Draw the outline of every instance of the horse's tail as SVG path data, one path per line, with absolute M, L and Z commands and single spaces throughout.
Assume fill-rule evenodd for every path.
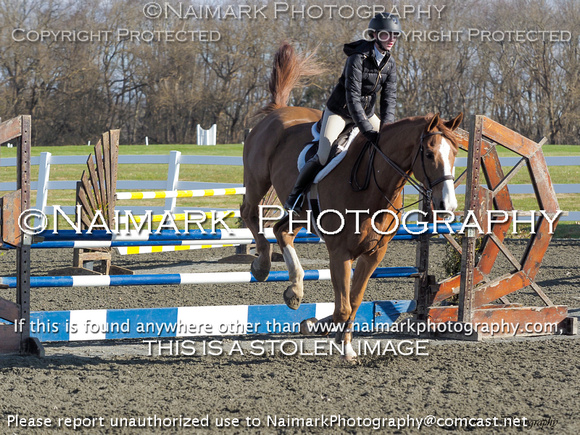
M 303 83 L 304 77 L 311 77 L 322 73 L 326 70 L 320 66 L 314 59 L 315 52 L 307 56 L 299 55 L 291 44 L 284 42 L 280 47 L 275 54 L 274 59 L 272 72 L 269 83 L 269 88 L 271 96 L 270 102 L 260 110 L 266 114 L 283 107 L 286 107 L 293 88 Z

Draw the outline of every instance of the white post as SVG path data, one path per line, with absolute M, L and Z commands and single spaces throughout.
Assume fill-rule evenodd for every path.
M 145 143 L 147 147 L 149 144 L 149 140 L 147 136 L 145 138 Z
M 39 172 L 37 186 L 36 209 L 40 210 L 46 214 L 47 199 L 48 195 L 48 186 L 50 174 L 50 168 L 51 152 L 42 152 L 40 156 L 39 167 Z M 35 220 L 35 225 L 39 225 L 40 223 Z
M 90 146 L 91 143 L 90 140 L 89 140 L 87 145 Z
M 197 127 L 197 145 L 216 145 L 216 138 L 217 128 L 216 124 L 212 125 L 211 129 L 205 130 L 198 124 Z
M 216 145 L 217 128 L 217 124 L 213 124 L 209 131 L 209 138 L 208 145 Z
M 196 128 L 197 140 L 197 145 L 203 145 L 202 140 L 202 130 L 200 125 L 198 124 Z
M 181 152 L 177 151 L 171 151 L 169 156 L 168 173 L 166 188 L 169 191 L 173 191 L 177 189 L 177 184 L 179 180 L 180 162 Z M 176 202 L 177 198 L 167 198 L 165 202 L 165 210 L 170 210 L 173 212 L 176 206 Z

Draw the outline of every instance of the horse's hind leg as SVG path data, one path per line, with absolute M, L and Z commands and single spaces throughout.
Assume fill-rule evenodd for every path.
M 268 190 L 270 186 L 260 186 L 259 190 L 246 187 L 246 194 L 240 209 L 241 216 L 246 225 L 252 233 L 256 244 L 256 249 L 259 256 L 251 263 L 251 274 L 259 281 L 265 281 L 269 274 L 271 266 L 271 245 L 263 234 L 259 234 L 260 230 L 259 226 L 259 203 Z
M 291 284 L 287 288 L 283 294 L 284 300 L 287 306 L 292 309 L 298 309 L 304 296 L 304 289 L 303 285 L 304 271 L 299 260 L 293 244 L 296 232 L 303 227 L 296 225 L 293 226 L 294 235 L 289 233 L 289 219 L 286 217 L 275 225 L 274 230 L 276 237 L 284 258 L 289 274 L 289 279 Z

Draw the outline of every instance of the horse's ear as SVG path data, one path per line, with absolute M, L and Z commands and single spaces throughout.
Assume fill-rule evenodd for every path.
M 439 113 L 435 115 L 434 115 L 430 122 L 429 123 L 426 131 L 429 132 L 430 132 L 438 125 L 440 118 Z
M 455 118 L 444 123 L 444 125 L 448 128 L 453 131 L 456 130 L 461 123 L 463 119 L 463 113 L 461 112 L 460 114 L 455 117 Z

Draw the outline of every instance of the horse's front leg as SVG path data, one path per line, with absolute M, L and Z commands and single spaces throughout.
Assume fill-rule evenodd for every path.
M 364 254 L 360 256 L 357 262 L 353 276 L 352 284 L 350 294 L 350 302 L 351 312 L 347 321 L 347 325 L 349 325 L 343 334 L 343 339 L 345 343 L 352 343 L 353 335 L 352 329 L 357 311 L 361 304 L 370 278 L 377 267 L 383 259 L 387 249 L 386 243 L 373 254 Z
M 357 356 L 352 346 L 352 324 L 350 321 L 352 310 L 350 294 L 350 284 L 352 263 L 352 259 L 345 254 L 344 256 L 330 255 L 330 262 L 331 278 L 335 296 L 335 307 L 333 317 L 333 321 L 337 329 L 335 339 L 337 343 L 342 343 L 344 352 L 343 357 L 345 360 L 350 362 L 355 360 Z
M 310 318 L 303 321 L 300 326 L 300 332 L 305 335 L 326 335 L 332 331 L 336 331 L 335 339 L 338 344 L 343 343 L 344 359 L 350 362 L 355 360 L 357 356 L 352 346 L 352 322 L 350 322 L 352 310 L 350 291 L 350 281 L 352 264 L 352 260 L 347 256 L 337 258 L 337 255 L 330 255 L 330 262 L 331 278 L 335 296 L 335 307 L 333 315 L 322 319 Z
M 293 234 L 289 234 L 289 220 L 286 218 L 280 221 L 275 225 L 274 230 L 276 238 L 282 252 L 289 273 L 290 287 L 289 285 L 283 294 L 284 300 L 287 306 L 292 309 L 298 309 L 304 296 L 304 285 L 303 287 L 304 272 L 293 244 L 295 237 L 301 226 L 293 225 Z

